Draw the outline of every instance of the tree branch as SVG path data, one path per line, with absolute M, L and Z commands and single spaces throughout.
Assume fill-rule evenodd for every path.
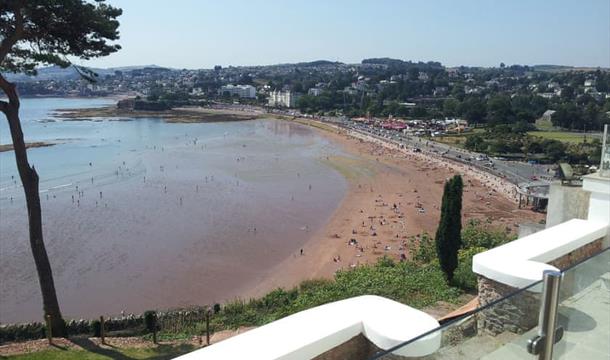
M 8 109 L 9 103 L 5 101 L 0 101 L 0 110 L 1 112 L 6 114 L 6 113 Z
M 20 40 L 23 35 L 23 16 L 21 10 L 24 5 L 24 1 L 19 1 L 17 5 L 13 9 L 15 16 L 15 30 L 12 35 L 5 38 L 0 44 L 0 64 L 2 63 L 12 48 L 18 40 Z
M 7 97 L 9 101 L 8 103 L 4 101 L 3 102 L 7 106 L 2 105 L 3 111 L 7 111 L 11 108 L 18 109 L 20 105 L 19 97 L 17 93 L 15 84 L 12 83 L 6 80 L 0 72 L 0 87 Z

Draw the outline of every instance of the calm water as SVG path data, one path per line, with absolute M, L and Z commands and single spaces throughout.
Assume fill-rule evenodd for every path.
M 66 317 L 95 316 L 195 304 L 207 304 L 237 297 L 242 289 L 261 279 L 271 267 L 300 249 L 311 232 L 323 226 L 346 192 L 346 182 L 339 174 L 322 163 L 319 159 L 341 150 L 308 128 L 295 124 L 272 120 L 206 124 L 169 124 L 157 119 L 139 119 L 131 121 L 47 121 L 54 109 L 105 105 L 112 101 L 101 99 L 25 99 L 22 103 L 22 120 L 26 141 L 48 141 L 60 143 L 54 146 L 29 150 L 30 160 L 39 171 L 45 240 L 53 269 L 62 311 Z M 0 322 L 39 320 L 42 312 L 38 283 L 28 241 L 25 205 L 15 166 L 13 152 L 0 153 Z M 0 144 L 11 142 L 4 119 L 0 124 Z

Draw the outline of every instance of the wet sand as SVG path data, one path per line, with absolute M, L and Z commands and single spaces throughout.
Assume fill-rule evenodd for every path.
M 529 210 L 520 210 L 512 197 L 509 185 L 476 170 L 460 164 L 447 162 L 424 154 L 391 149 L 376 142 L 371 142 L 348 135 L 345 131 L 314 121 L 300 119 L 300 123 L 308 123 L 324 136 L 341 145 L 344 151 L 358 156 L 354 158 L 338 156 L 329 157 L 326 161 L 342 173 L 349 182 L 348 193 L 325 226 L 314 234 L 304 246 L 302 255 L 298 251 L 242 291 L 245 297 L 259 296 L 277 287 L 291 288 L 307 278 L 331 278 L 336 271 L 374 262 L 380 257 L 385 255 L 399 261 L 402 255 L 409 259 L 410 238 L 426 232 L 434 237 L 440 214 L 440 204 L 445 180 L 458 173 L 464 176 L 463 220 L 465 224 L 470 219 L 489 220 L 494 225 L 516 233 L 517 223 L 538 221 L 544 218 L 543 214 L 536 213 Z M 358 243 L 350 245 L 352 238 Z

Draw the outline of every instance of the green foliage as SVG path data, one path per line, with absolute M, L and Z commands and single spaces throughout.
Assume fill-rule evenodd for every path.
M 461 246 L 461 218 L 462 200 L 463 182 L 461 176 L 457 175 L 445 183 L 441 209 L 441 216 L 438 228 L 435 236 L 436 250 L 440 265 L 448 281 L 451 282 L 453 278 L 454 272 L 458 265 L 458 251 Z
M 453 284 L 466 291 L 472 291 L 476 290 L 477 282 L 476 274 L 472 270 L 472 257 L 478 253 L 491 249 L 509 242 L 516 239 L 504 230 L 487 225 L 482 225 L 479 220 L 474 219 L 469 221 L 462 231 L 462 248 L 458 253 L 458 266 L 455 271 L 453 280 Z
M 488 126 L 485 132 L 466 136 L 464 147 L 469 150 L 486 153 L 492 155 L 507 156 L 525 159 L 535 159 L 542 162 L 555 163 L 562 160 L 574 164 L 598 164 L 601 151 L 601 146 L 596 139 L 584 141 L 584 135 L 575 135 L 570 133 L 530 131 L 532 127 L 530 123 L 518 122 L 514 124 L 500 124 L 492 127 Z
M 465 148 L 472 151 L 482 152 L 486 150 L 487 150 L 488 145 L 482 135 L 478 134 L 473 135 L 467 136 L 464 145 Z
M 33 339 L 44 338 L 45 336 L 46 326 L 41 323 L 27 323 L 25 324 L 12 324 L 0 326 L 0 343 L 12 341 L 20 341 Z
M 458 255 L 458 266 L 455 271 L 453 280 L 453 284 L 466 291 L 473 291 L 477 289 L 477 276 L 472 270 L 472 260 L 473 256 L 489 249 L 482 247 L 472 247 L 459 250 Z
M 462 232 L 462 243 L 464 249 L 477 248 L 491 249 L 511 241 L 515 238 L 509 235 L 506 231 L 488 226 L 482 226 L 479 220 L 470 220 Z
M 427 264 L 423 265 L 410 262 L 395 262 L 389 258 L 381 258 L 376 264 L 360 266 L 350 270 L 342 270 L 336 273 L 334 280 L 310 280 L 302 282 L 299 287 L 289 290 L 277 289 L 258 299 L 252 299 L 248 301 L 236 300 L 225 305 L 223 309 L 212 317 L 211 322 L 214 330 L 218 330 L 246 326 L 258 326 L 309 308 L 340 300 L 362 295 L 380 295 L 419 308 L 433 304 L 440 300 L 452 302 L 457 300 L 461 293 L 459 289 L 450 286 L 445 282 L 443 274 L 437 264 Z
M 151 310 L 144 312 L 144 322 L 145 328 L 148 332 L 152 332 L 156 330 L 157 328 L 157 315 L 155 311 Z
M 426 233 L 422 233 L 419 238 L 418 244 L 410 251 L 414 260 L 420 263 L 426 264 L 431 262 L 437 258 L 436 249 L 434 239 L 430 235 Z
M 0 71 L 36 73 L 35 66 L 44 65 L 56 65 L 64 67 L 71 65 L 67 57 L 71 56 L 87 59 L 108 55 L 119 50 L 120 45 L 109 43 L 119 38 L 118 28 L 119 23 L 116 19 L 121 15 L 122 10 L 107 4 L 102 0 L 92 2 L 80 0 L 67 0 L 50 2 L 45 0 L 31 0 L 22 2 L 6 1 L 0 2 L 0 31 L 9 41 L 3 41 L 0 53 Z M 8 50 L 8 56 L 5 57 L 4 50 Z M 5 49 L 5 44 L 10 49 Z
M 93 321 L 92 321 L 90 326 L 90 330 L 94 337 L 99 337 L 101 333 L 101 323 L 99 320 L 95 320 Z

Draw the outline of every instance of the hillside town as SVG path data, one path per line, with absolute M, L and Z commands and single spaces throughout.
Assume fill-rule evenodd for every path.
M 182 70 L 152 66 L 136 68 L 110 69 L 90 69 L 95 73 L 94 82 L 83 80 L 76 68 L 65 69 L 49 68 L 40 70 L 38 76 L 32 77 L 21 75 L 14 78 L 24 96 L 93 96 L 126 95 L 140 96 L 152 100 L 187 100 L 253 104 L 274 107 L 297 108 L 304 113 L 327 115 L 398 117 L 429 120 L 461 117 L 473 123 L 533 121 L 543 118 L 561 123 L 564 117 L 561 113 L 579 111 L 571 105 L 580 105 L 583 125 L 568 123 L 566 127 L 581 130 L 587 125 L 589 129 L 597 129 L 605 121 L 610 110 L 610 74 L 607 69 L 580 69 L 567 67 L 504 65 L 495 68 L 445 67 L 435 62 L 414 62 L 383 58 L 363 60 L 361 64 L 346 64 L 326 61 L 249 67 L 217 66 L 212 69 Z M 499 104 L 498 115 L 494 114 L 494 100 L 499 103 L 510 101 L 519 114 L 502 113 L 505 109 Z
M 255 106 L 265 111 L 297 116 L 328 117 L 363 125 L 391 134 L 423 137 L 491 155 L 528 161 L 547 162 L 567 161 L 572 163 L 595 164 L 598 160 L 600 131 L 603 125 L 610 122 L 610 70 L 603 68 L 576 68 L 546 65 L 535 66 L 505 65 L 490 68 L 468 67 L 446 67 L 437 62 L 416 62 L 385 58 L 373 58 L 354 64 L 327 61 L 261 66 L 216 66 L 212 69 L 182 70 L 152 66 L 111 69 L 87 69 L 75 66 L 67 69 L 43 68 L 34 78 L 23 75 L 13 77 L 24 96 L 68 96 L 83 97 L 116 96 L 133 98 L 139 109 L 160 110 L 180 106 L 232 107 Z M 568 133 L 573 141 L 565 141 L 548 130 Z

